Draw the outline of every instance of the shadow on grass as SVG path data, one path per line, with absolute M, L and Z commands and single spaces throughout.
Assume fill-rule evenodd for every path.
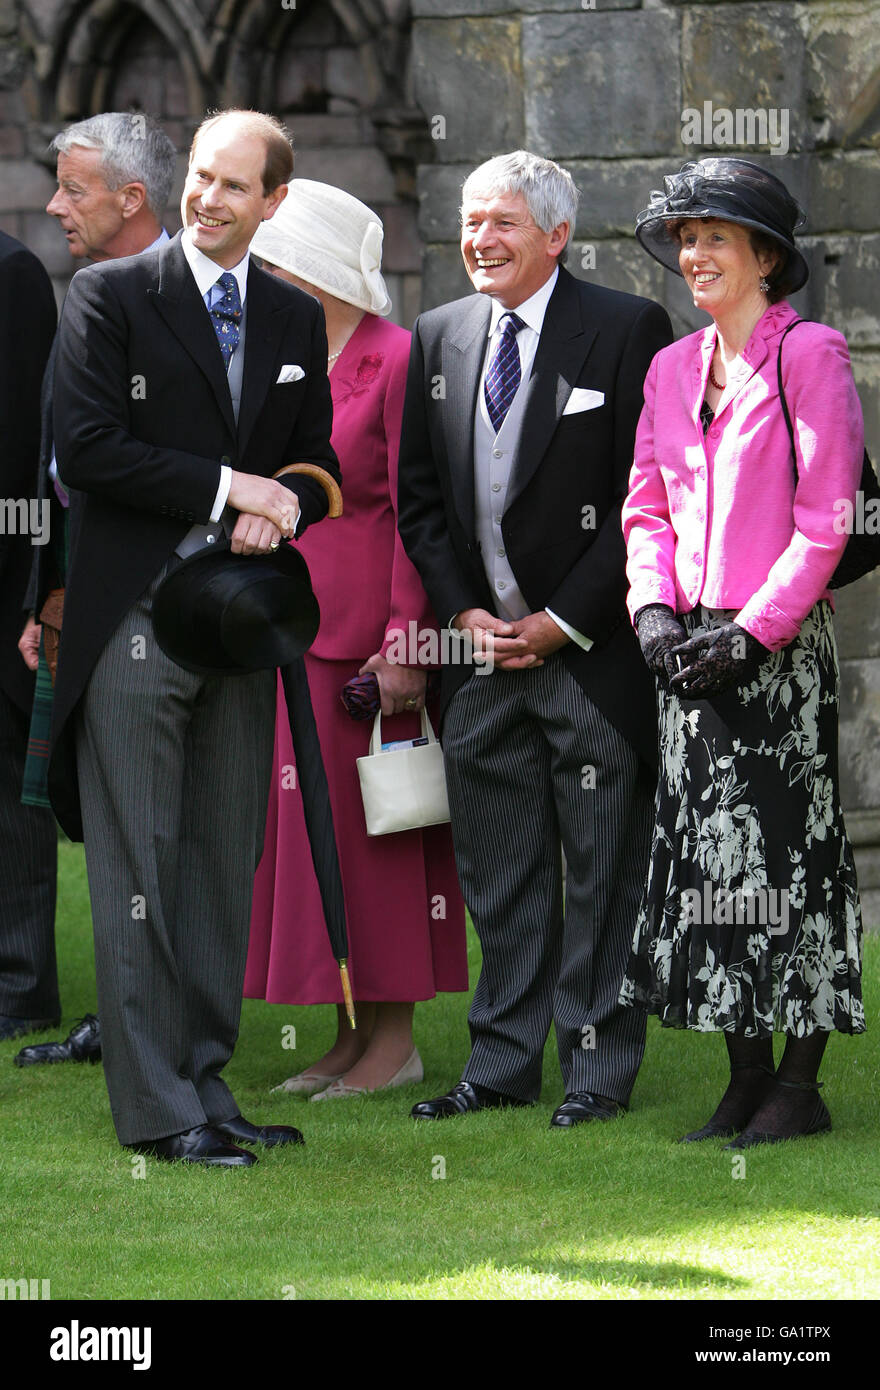
M 572 1262 L 544 1261 L 530 1258 L 526 1264 L 519 1255 L 520 1264 L 513 1260 L 505 1262 L 501 1256 L 492 1262 L 500 1268 L 527 1276 L 532 1275 L 549 1276 L 566 1283 L 612 1285 L 621 1287 L 670 1290 L 677 1287 L 712 1286 L 724 1291 L 748 1288 L 750 1281 L 700 1266 L 664 1261 L 649 1263 L 641 1261 L 586 1259 Z

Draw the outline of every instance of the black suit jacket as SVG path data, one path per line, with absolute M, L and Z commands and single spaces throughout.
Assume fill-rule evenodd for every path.
M 33 614 L 37 620 L 51 589 L 63 587 L 64 579 L 63 566 L 65 510 L 58 498 L 49 470 L 53 453 L 53 383 L 57 346 L 56 333 L 47 361 L 40 396 L 40 439 L 37 496 L 39 504 L 48 503 L 50 520 L 50 540 L 47 545 L 34 547 L 31 571 L 24 599 L 24 617 Z M 68 498 L 75 511 L 76 499 L 74 494 Z
M 40 388 L 55 329 L 56 307 L 50 280 L 38 258 L 19 242 L 0 231 L 0 500 L 33 499 L 36 493 L 40 431 Z M 24 623 L 23 604 L 34 552 L 48 548 L 32 546 L 30 534 L 9 533 L 12 517 L 7 508 L 0 538 L 0 684 L 8 696 L 28 715 L 32 707 L 34 682 L 16 646 Z
M 179 235 L 154 251 L 87 267 L 72 278 L 61 319 L 54 384 L 54 446 L 62 479 L 82 494 L 70 550 L 62 641 L 54 704 L 48 787 L 58 819 L 71 838 L 82 838 L 71 718 L 101 650 L 119 622 L 160 571 L 194 522 L 208 522 L 219 484 L 221 464 L 269 477 L 288 462 L 314 462 L 339 480 L 338 462 L 329 443 L 332 415 L 323 312 L 316 300 L 250 263 L 247 286 L 247 318 L 241 404 L 237 429 L 223 362 L 211 320 L 182 251 Z M 314 480 L 289 474 L 281 481 L 300 498 L 301 516 L 297 536 L 327 512 L 326 494 Z M 276 384 L 282 365 L 299 364 L 305 375 L 294 383 Z
M 657 303 L 578 281 L 562 268 L 549 302 L 527 390 L 523 424 L 502 523 L 504 547 L 521 591 L 532 612 L 547 607 L 595 643 L 588 653 L 571 641 L 562 648 L 562 660 L 596 705 L 649 764 L 657 763 L 654 688 L 626 614 L 625 550 L 619 515 L 627 489 L 645 375 L 655 353 L 673 340 L 669 316 Z M 476 538 L 474 507 L 474 417 L 492 307 L 487 296 L 474 295 L 421 315 L 414 328 L 401 441 L 399 525 L 404 544 L 420 574 L 441 624 L 463 609 L 479 606 L 497 614 Z M 605 393 L 602 406 L 566 416 L 564 407 L 575 386 Z M 443 705 L 470 672 L 467 666 L 448 665 L 443 672 Z

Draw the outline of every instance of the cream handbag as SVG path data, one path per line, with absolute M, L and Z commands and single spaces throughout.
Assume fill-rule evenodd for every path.
M 421 712 L 421 732 L 427 744 L 381 751 L 381 712 L 376 714 L 368 754 L 356 759 L 368 836 L 377 836 L 444 823 L 450 820 L 441 746 L 437 740 L 425 708 Z

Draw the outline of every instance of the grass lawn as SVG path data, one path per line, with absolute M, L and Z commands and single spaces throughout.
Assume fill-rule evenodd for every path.
M 100 1066 L 17 1069 L 10 1063 L 21 1042 L 0 1044 L 0 1171 L 5 1219 L 0 1241 L 0 1277 L 50 1279 L 54 1299 L 504 1299 L 715 1300 L 876 1298 L 880 1293 L 880 1179 L 877 1166 L 880 939 L 872 937 L 865 946 L 868 1034 L 831 1040 L 823 1073 L 834 1133 L 738 1156 L 721 1152 L 722 1141 L 687 1148 L 674 1139 L 706 1118 L 726 1082 L 722 1040 L 660 1030 L 652 1019 L 645 1061 L 627 1118 L 565 1132 L 547 1128 L 561 1089 L 554 1049 L 548 1045 L 543 1098 L 538 1107 L 417 1126 L 407 1115 L 414 1100 L 443 1092 L 458 1079 L 468 1046 L 464 996 L 444 996 L 417 1009 L 417 1038 L 427 1074 L 423 1085 L 363 1099 L 315 1105 L 295 1096 L 269 1096 L 269 1088 L 325 1050 L 335 1015 L 330 1008 L 292 1009 L 246 1001 L 238 1048 L 227 1074 L 244 1113 L 253 1120 L 294 1123 L 306 1132 L 306 1149 L 267 1152 L 253 1170 L 222 1172 L 187 1169 L 138 1160 L 116 1144 Z M 60 846 L 59 950 L 66 1024 L 95 1005 L 87 890 L 80 846 Z M 296 1028 L 296 1051 L 283 1048 L 283 1027 Z

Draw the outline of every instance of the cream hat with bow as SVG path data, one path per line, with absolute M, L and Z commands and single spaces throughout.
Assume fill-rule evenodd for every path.
M 344 301 L 371 313 L 386 316 L 392 307 L 381 271 L 381 257 L 384 232 L 382 222 L 370 208 L 346 192 L 324 183 L 303 179 L 293 179 L 288 185 L 288 194 L 272 218 L 261 223 L 251 244 L 250 251 L 304 281 Z

